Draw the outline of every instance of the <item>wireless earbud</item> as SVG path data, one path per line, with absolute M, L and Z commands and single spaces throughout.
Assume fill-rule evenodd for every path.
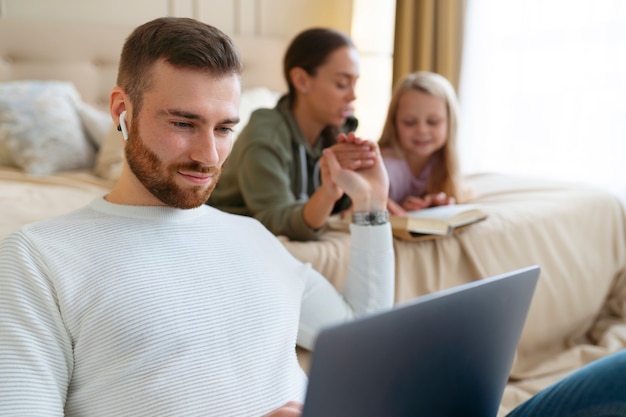
M 124 140 L 128 140 L 129 136 L 128 135 L 128 131 L 125 120 L 126 111 L 125 110 L 120 114 L 119 118 L 119 122 L 120 122 L 119 128 L 121 129 Z

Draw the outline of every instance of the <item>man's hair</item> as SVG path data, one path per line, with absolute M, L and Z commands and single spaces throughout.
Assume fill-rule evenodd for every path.
M 231 38 L 220 30 L 210 25 L 190 18 L 170 17 L 164 17 L 150 21 L 136 28 L 126 40 L 121 55 L 117 80 L 117 85 L 125 90 L 134 106 L 134 112 L 138 112 L 142 106 L 143 96 L 146 91 L 150 89 L 152 81 L 152 70 L 157 61 L 164 60 L 175 67 L 195 69 L 209 73 L 217 77 L 233 74 L 241 74 L 242 66 L 239 53 Z

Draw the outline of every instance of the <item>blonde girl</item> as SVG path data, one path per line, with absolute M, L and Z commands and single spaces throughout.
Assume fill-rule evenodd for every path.
M 435 205 L 453 204 L 465 200 L 462 194 L 456 143 L 458 111 L 458 101 L 454 89 L 447 79 L 433 72 L 420 71 L 406 75 L 396 86 L 391 98 L 385 123 L 379 142 L 390 180 L 389 207 L 390 213 L 403 215 L 407 212 Z

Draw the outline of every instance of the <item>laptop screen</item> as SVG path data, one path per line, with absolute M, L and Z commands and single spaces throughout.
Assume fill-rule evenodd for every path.
M 319 335 L 313 352 L 303 413 L 303 417 L 357 416 L 361 417 L 434 416 L 496 417 L 539 274 L 539 267 L 533 266 L 423 296 L 388 311 L 325 329 Z

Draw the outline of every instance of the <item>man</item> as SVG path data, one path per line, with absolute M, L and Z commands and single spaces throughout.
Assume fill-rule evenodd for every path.
M 273 235 L 254 219 L 224 213 L 203 204 L 214 188 L 233 141 L 232 127 L 238 122 L 241 63 L 232 41 L 218 29 L 187 18 L 160 18 L 138 27 L 124 43 L 116 86 L 111 93 L 110 110 L 125 138 L 125 163 L 121 177 L 110 193 L 73 213 L 24 227 L 0 243 L 0 415 L 75 416 L 220 416 L 297 415 L 304 393 L 307 378 L 297 363 L 295 342 L 310 349 L 321 327 L 392 306 L 394 266 L 391 232 L 386 213 L 388 181 L 377 147 L 352 135 L 340 137 L 340 145 L 324 154 L 321 179 L 351 196 L 358 224 L 352 226 L 351 262 L 344 290 L 340 295 L 317 271 L 293 258 Z M 341 168 L 352 160 L 373 157 L 374 167 L 357 171 Z

